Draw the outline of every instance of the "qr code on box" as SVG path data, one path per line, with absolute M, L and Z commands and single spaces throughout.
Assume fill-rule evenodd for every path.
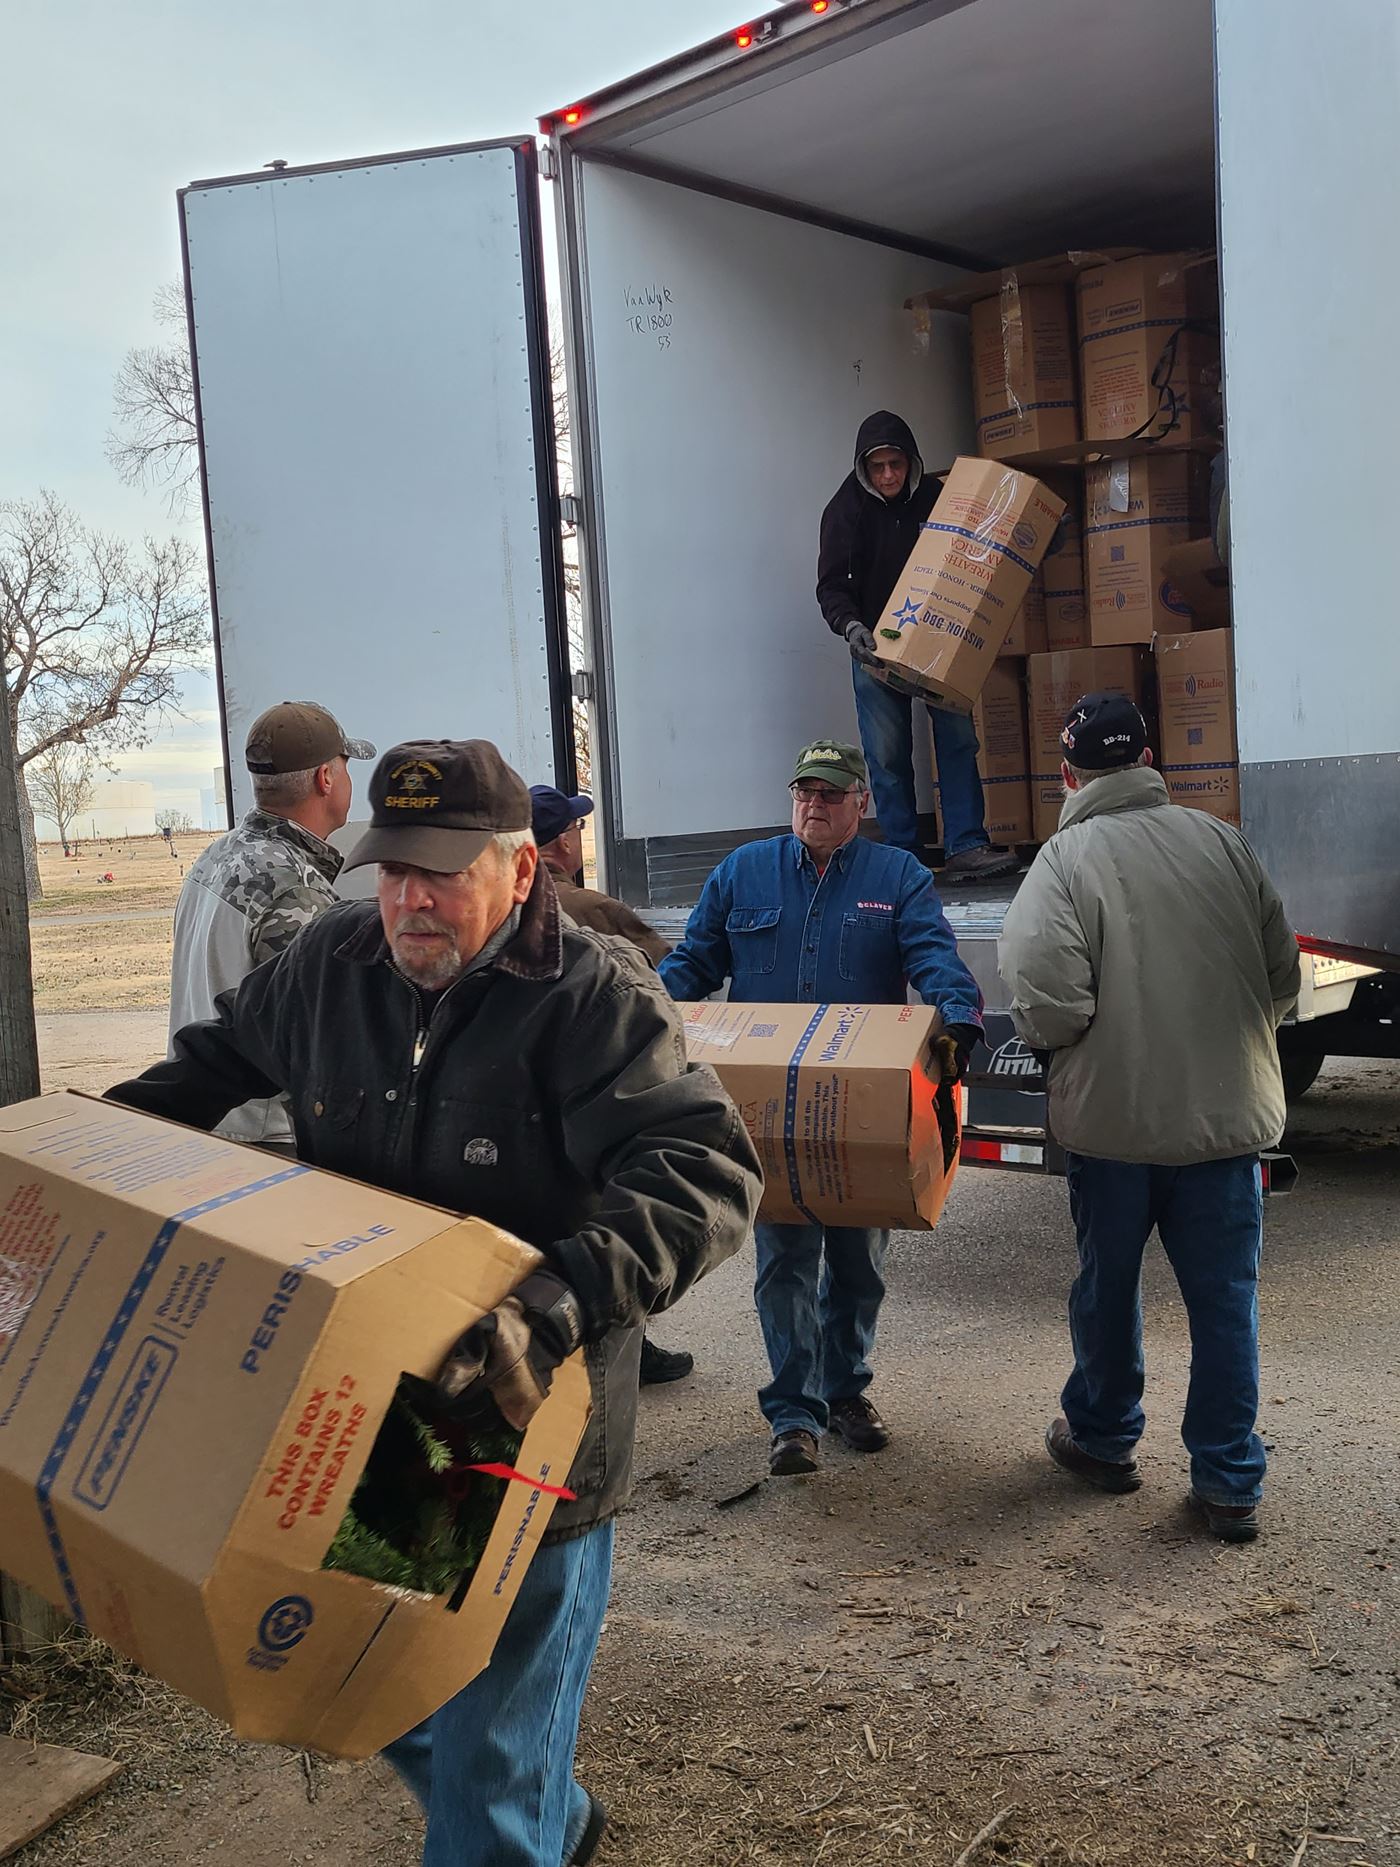
M 755 1023 L 750 1028 L 750 1036 L 757 1038 L 769 1038 L 776 1036 L 779 1028 L 776 1023 Z
M 1187 737 L 1189 744 L 1195 746 L 1203 744 L 1203 728 L 1189 728 Z

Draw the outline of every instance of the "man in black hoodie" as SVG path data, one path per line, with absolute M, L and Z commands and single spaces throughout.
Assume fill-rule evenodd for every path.
M 938 482 L 924 473 L 915 438 L 905 421 L 883 410 L 864 420 L 857 436 L 854 468 L 822 514 L 816 598 L 828 625 L 850 647 L 859 728 L 882 832 L 887 842 L 917 855 L 919 844 L 913 762 L 913 699 L 884 684 L 870 670 L 877 657 L 874 630 L 938 494 Z M 1015 854 L 991 846 L 986 830 L 982 787 L 976 764 L 977 741 L 970 717 L 928 704 L 938 768 L 947 879 L 989 879 L 1016 871 Z

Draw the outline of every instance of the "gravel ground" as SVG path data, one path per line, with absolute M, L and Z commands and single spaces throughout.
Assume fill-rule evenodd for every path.
M 690 1382 L 643 1396 L 635 1501 L 621 1528 L 616 1589 L 586 1714 L 580 1768 L 615 1816 L 600 1867 L 952 1863 L 989 1818 L 1011 1809 L 978 1861 L 1033 1867 L 1199 1863 L 1400 1867 L 1400 1772 L 1397 1768 L 1400 1363 L 1400 1076 L 1388 1065 L 1331 1066 L 1295 1122 L 1301 1188 L 1268 1210 L 1262 1425 L 1273 1451 L 1263 1538 L 1235 1549 L 1204 1538 L 1185 1509 L 1186 1463 L 1177 1432 L 1187 1362 L 1184 1322 L 1161 1254 L 1151 1260 L 1146 1291 L 1149 1383 L 1143 1490 L 1125 1499 L 1085 1493 L 1047 1463 L 1039 1441 L 1067 1367 L 1063 1304 L 1073 1256 L 1062 1186 L 966 1170 L 937 1232 L 895 1241 L 875 1391 L 899 1439 L 875 1460 L 832 1449 L 811 1481 L 763 1481 L 765 1440 L 752 1398 L 762 1360 L 745 1262 L 726 1267 L 657 1327 L 658 1340 L 693 1348 L 700 1366 Z M 139 1858 L 146 1867 L 178 1867 L 237 1855 L 241 1867 L 330 1861 L 411 1867 L 421 1834 L 409 1802 L 382 1766 L 343 1766 L 233 1743 L 212 1720 L 88 1651 L 17 1682 L 17 1728 L 127 1758 L 119 1785 L 21 1857 L 27 1867 Z

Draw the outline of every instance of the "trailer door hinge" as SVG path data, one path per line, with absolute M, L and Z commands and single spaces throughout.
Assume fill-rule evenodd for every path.
M 549 142 L 545 142 L 540 146 L 539 157 L 539 174 L 543 180 L 555 182 L 558 178 L 558 167 L 554 146 Z
M 581 504 L 574 494 L 562 494 L 559 498 L 560 517 L 563 523 L 579 526 L 582 519 Z
M 571 687 L 573 698 L 581 702 L 590 702 L 595 698 L 596 690 L 594 676 L 591 670 L 577 669 L 572 672 Z

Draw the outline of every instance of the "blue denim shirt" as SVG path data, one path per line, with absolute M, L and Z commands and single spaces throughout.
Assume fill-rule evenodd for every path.
M 789 834 L 743 846 L 724 860 L 709 877 L 682 941 L 659 965 L 660 977 L 674 1000 L 687 1001 L 708 997 L 730 978 L 730 998 L 736 1002 L 906 1003 L 908 983 L 951 1024 L 981 1025 L 981 993 L 959 954 L 928 870 L 907 852 L 858 837 L 839 850 L 821 875 L 798 837 Z

